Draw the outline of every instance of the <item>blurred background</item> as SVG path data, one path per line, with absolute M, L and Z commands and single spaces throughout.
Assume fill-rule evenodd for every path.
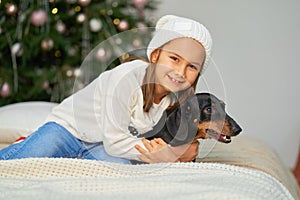
M 273 147 L 288 167 L 294 166 L 297 157 L 300 139 L 300 120 L 298 112 L 300 108 L 299 78 L 300 16 L 300 0 L 283 1 L 279 0 L 254 0 L 250 1 L 230 0 L 223 1 L 219 0 L 188 0 L 182 1 L 166 0 L 162 1 L 146 0 L 68 0 L 64 1 L 53 0 L 6 1 L 0 0 L 0 105 L 7 105 L 15 102 L 39 100 L 59 102 L 73 92 L 74 81 L 81 73 L 80 66 L 86 55 L 98 44 L 112 36 L 125 31 L 133 31 L 132 38 L 128 38 L 127 46 L 122 48 L 122 57 L 128 56 L 125 49 L 142 48 L 148 43 L 152 31 L 144 27 L 153 27 L 157 19 L 166 14 L 173 14 L 194 19 L 204 24 L 210 31 L 214 41 L 212 60 L 211 64 L 199 82 L 197 91 L 210 91 L 226 102 L 228 111 L 239 123 L 243 129 L 242 134 L 261 139 Z M 111 68 L 119 63 L 120 59 L 112 59 L 116 50 L 120 54 L 120 47 L 124 42 L 124 38 L 114 38 L 109 47 L 96 49 L 96 60 L 110 64 Z

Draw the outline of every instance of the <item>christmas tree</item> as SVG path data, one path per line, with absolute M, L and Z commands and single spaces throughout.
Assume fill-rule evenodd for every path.
M 49 0 L 22 0 L 18 1 L 0 0 L 0 106 L 16 102 L 41 100 L 59 102 L 74 92 L 74 82 L 82 73 L 81 65 L 89 53 L 93 50 L 97 61 L 109 66 L 104 69 L 109 69 L 119 64 L 121 59 L 113 59 L 117 56 L 126 57 L 130 51 L 125 49 L 141 48 L 148 43 L 153 30 L 146 27 L 153 27 L 156 19 L 152 14 L 159 2 L 152 0 Z M 82 87 L 103 71 L 96 69 L 88 74 L 84 80 L 80 82 Z M 93 70 L 101 65 L 93 61 Z M 120 34 L 127 31 L 131 33 Z M 102 42 L 100 46 L 96 48 Z

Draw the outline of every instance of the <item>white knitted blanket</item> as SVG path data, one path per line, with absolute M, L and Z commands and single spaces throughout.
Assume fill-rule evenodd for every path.
M 219 163 L 172 163 L 140 165 L 127 165 L 88 160 L 41 158 L 36 159 L 32 158 L 9 161 L 0 161 L 0 199 L 10 200 L 11 199 L 69 199 L 73 200 L 80 199 L 188 199 L 199 199 L 208 200 L 212 199 L 225 200 L 241 199 L 266 200 L 290 200 L 294 199 L 285 186 L 272 176 L 259 170 Z

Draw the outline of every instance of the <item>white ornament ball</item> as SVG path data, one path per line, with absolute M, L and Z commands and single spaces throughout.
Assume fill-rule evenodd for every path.
M 100 19 L 92 18 L 94 19 L 91 19 L 89 23 L 91 31 L 93 32 L 97 32 L 101 30 L 102 26 L 102 23 Z
M 7 10 L 6 8 L 6 13 L 9 15 L 15 15 L 18 11 L 18 7 L 14 4 L 8 3 L 6 6 Z
M 67 51 L 69 56 L 75 56 L 78 50 L 77 49 L 75 46 L 70 46 L 72 47 L 69 47 Z
M 20 43 L 16 43 L 12 45 L 11 52 L 13 55 L 21 56 L 23 52 L 22 49 L 22 47 Z
M 77 77 L 81 76 L 82 74 L 82 72 L 80 68 L 78 68 L 74 70 L 74 76 Z
M 32 12 L 30 17 L 30 21 L 33 25 L 38 27 L 43 25 L 47 22 L 48 18 L 48 16 L 45 10 L 39 9 L 40 10 L 36 10 Z
M 113 9 L 112 11 L 111 9 L 107 11 L 107 15 L 113 15 Z
M 77 22 L 79 23 L 83 23 L 86 19 L 86 15 L 82 13 L 81 13 L 77 15 Z
M 101 62 L 105 61 L 104 62 L 109 60 L 111 58 L 112 54 L 112 52 L 108 49 L 100 48 L 96 51 L 95 56 L 98 61 L 103 61 Z
M 68 77 L 72 77 L 73 75 L 73 71 L 70 69 L 66 71 L 66 76 Z

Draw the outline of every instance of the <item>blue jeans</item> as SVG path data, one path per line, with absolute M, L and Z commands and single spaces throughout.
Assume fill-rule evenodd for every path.
M 35 132 L 28 137 L 23 141 L 19 143 L 13 144 L 4 149 L 0 150 L 0 160 L 6 160 L 24 158 L 44 157 L 59 158 L 74 158 L 83 159 L 100 160 L 104 161 L 121 163 L 126 164 L 131 164 L 130 160 L 125 159 L 111 156 L 107 154 L 105 150 L 102 142 L 94 143 L 88 143 L 80 140 L 74 137 L 70 132 L 60 125 L 56 123 L 52 122 L 48 122 L 42 126 Z

